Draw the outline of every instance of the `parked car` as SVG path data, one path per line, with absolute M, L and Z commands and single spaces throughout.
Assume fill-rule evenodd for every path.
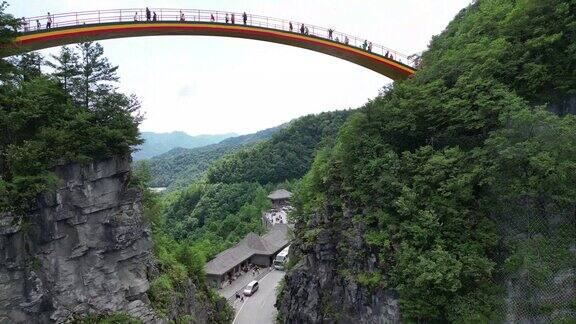
M 258 281 L 254 280 L 247 285 L 243 292 L 245 296 L 250 296 L 252 295 L 258 290 L 259 286 Z

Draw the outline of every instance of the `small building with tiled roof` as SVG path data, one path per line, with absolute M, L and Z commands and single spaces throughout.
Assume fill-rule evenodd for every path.
M 268 197 L 271 201 L 275 207 L 279 207 L 287 205 L 293 194 L 290 192 L 284 189 L 280 189 L 274 191 L 268 195 Z
M 288 226 L 285 224 L 276 224 L 269 232 L 262 236 L 252 233 L 248 233 L 244 239 L 235 246 L 220 253 L 211 260 L 205 264 L 204 269 L 208 279 L 218 284 L 230 277 L 250 263 L 265 267 L 270 266 L 274 258 L 282 249 L 288 245 Z

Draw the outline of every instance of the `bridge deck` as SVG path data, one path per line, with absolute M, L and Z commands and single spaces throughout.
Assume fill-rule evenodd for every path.
M 52 28 L 45 28 L 48 16 L 32 17 L 25 20 L 20 36 L 16 38 L 14 46 L 0 50 L 0 57 L 22 53 L 35 50 L 87 41 L 129 37 L 165 35 L 200 35 L 244 38 L 272 42 L 308 49 L 337 57 L 358 64 L 395 80 L 404 79 L 413 74 L 415 70 L 407 56 L 377 44 L 372 44 L 371 52 L 361 47 L 366 41 L 337 31 L 332 31 L 332 39 L 328 38 L 328 29 L 321 27 L 256 15 L 247 15 L 246 25 L 242 20 L 242 14 L 234 12 L 235 24 L 230 21 L 232 14 L 218 11 L 166 9 L 151 9 L 150 10 L 157 13 L 157 21 L 146 21 L 145 12 L 141 9 L 127 9 L 83 12 L 51 15 Z M 309 33 L 305 34 L 299 31 L 301 26 L 307 27 Z M 178 21 L 183 14 L 186 21 Z M 290 31 L 290 23 L 294 27 Z M 226 14 L 229 18 L 226 24 Z M 343 43 L 347 40 L 348 44 Z

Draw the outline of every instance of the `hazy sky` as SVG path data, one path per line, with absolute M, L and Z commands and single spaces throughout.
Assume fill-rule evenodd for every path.
M 146 118 L 140 130 L 162 132 L 181 130 L 191 134 L 210 134 L 232 132 L 243 134 L 274 126 L 303 115 L 325 111 L 360 107 L 391 80 L 360 66 L 316 52 L 282 45 L 251 40 L 200 36 L 160 36 L 118 39 L 102 41 L 106 55 L 115 64 L 119 65 L 120 88 L 123 92 L 136 94 L 140 98 Z M 7 11 L 18 17 L 86 10 L 150 7 L 207 9 L 238 11 L 293 20 L 331 28 L 373 41 L 406 54 L 411 54 L 425 50 L 432 36 L 440 33 L 457 13 L 471 2 L 470 0 L 220 0 L 185 1 L 181 0 L 146 1 L 126 0 L 8 0 L 10 6 Z M 50 49 L 41 52 L 46 55 L 58 50 Z

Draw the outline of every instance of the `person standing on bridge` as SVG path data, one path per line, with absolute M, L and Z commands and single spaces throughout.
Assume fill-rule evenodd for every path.
M 41 29 L 41 24 L 39 20 L 37 18 L 36 23 L 36 28 L 37 30 Z
M 244 25 L 247 25 L 247 15 L 245 11 L 243 14 L 243 21 Z
M 233 12 L 231 15 L 231 24 L 235 24 L 235 15 Z
M 47 29 L 51 28 L 52 24 L 52 17 L 50 13 L 48 11 L 47 16 L 47 20 L 46 27 Z
M 307 26 L 305 26 L 305 34 L 308 35 L 309 35 L 309 30 Z
M 348 36 L 345 36 L 344 41 L 344 42 L 347 46 L 349 44 L 349 40 Z
M 155 11 L 154 10 L 152 17 L 152 21 L 155 22 L 157 21 L 157 15 Z
M 333 39 L 333 29 L 328 29 L 328 35 L 329 39 Z
M 147 6 L 146 8 L 146 21 L 150 21 L 151 19 L 151 12 Z
M 135 12 L 134 19 L 135 23 L 136 22 L 139 20 L 138 17 L 138 12 Z
M 226 13 L 225 18 L 225 23 L 228 24 L 229 22 L 229 18 L 228 13 Z
M 367 50 L 367 46 L 368 46 L 367 40 L 366 39 L 362 45 L 362 49 L 364 50 Z
M 300 30 L 301 34 L 304 34 L 305 30 L 304 24 L 301 24 Z
M 213 14 L 211 14 L 210 19 L 211 22 L 215 22 L 215 18 Z
M 369 42 L 368 47 L 368 51 L 371 52 L 372 52 L 372 42 Z
M 24 16 L 23 18 L 22 16 L 21 21 L 21 25 L 23 28 L 24 32 L 28 32 L 29 30 L 29 23 Z
M 289 31 L 292 32 L 293 32 L 293 27 L 292 22 L 289 22 Z
M 180 10 L 180 22 L 185 22 L 185 17 L 184 13 Z

